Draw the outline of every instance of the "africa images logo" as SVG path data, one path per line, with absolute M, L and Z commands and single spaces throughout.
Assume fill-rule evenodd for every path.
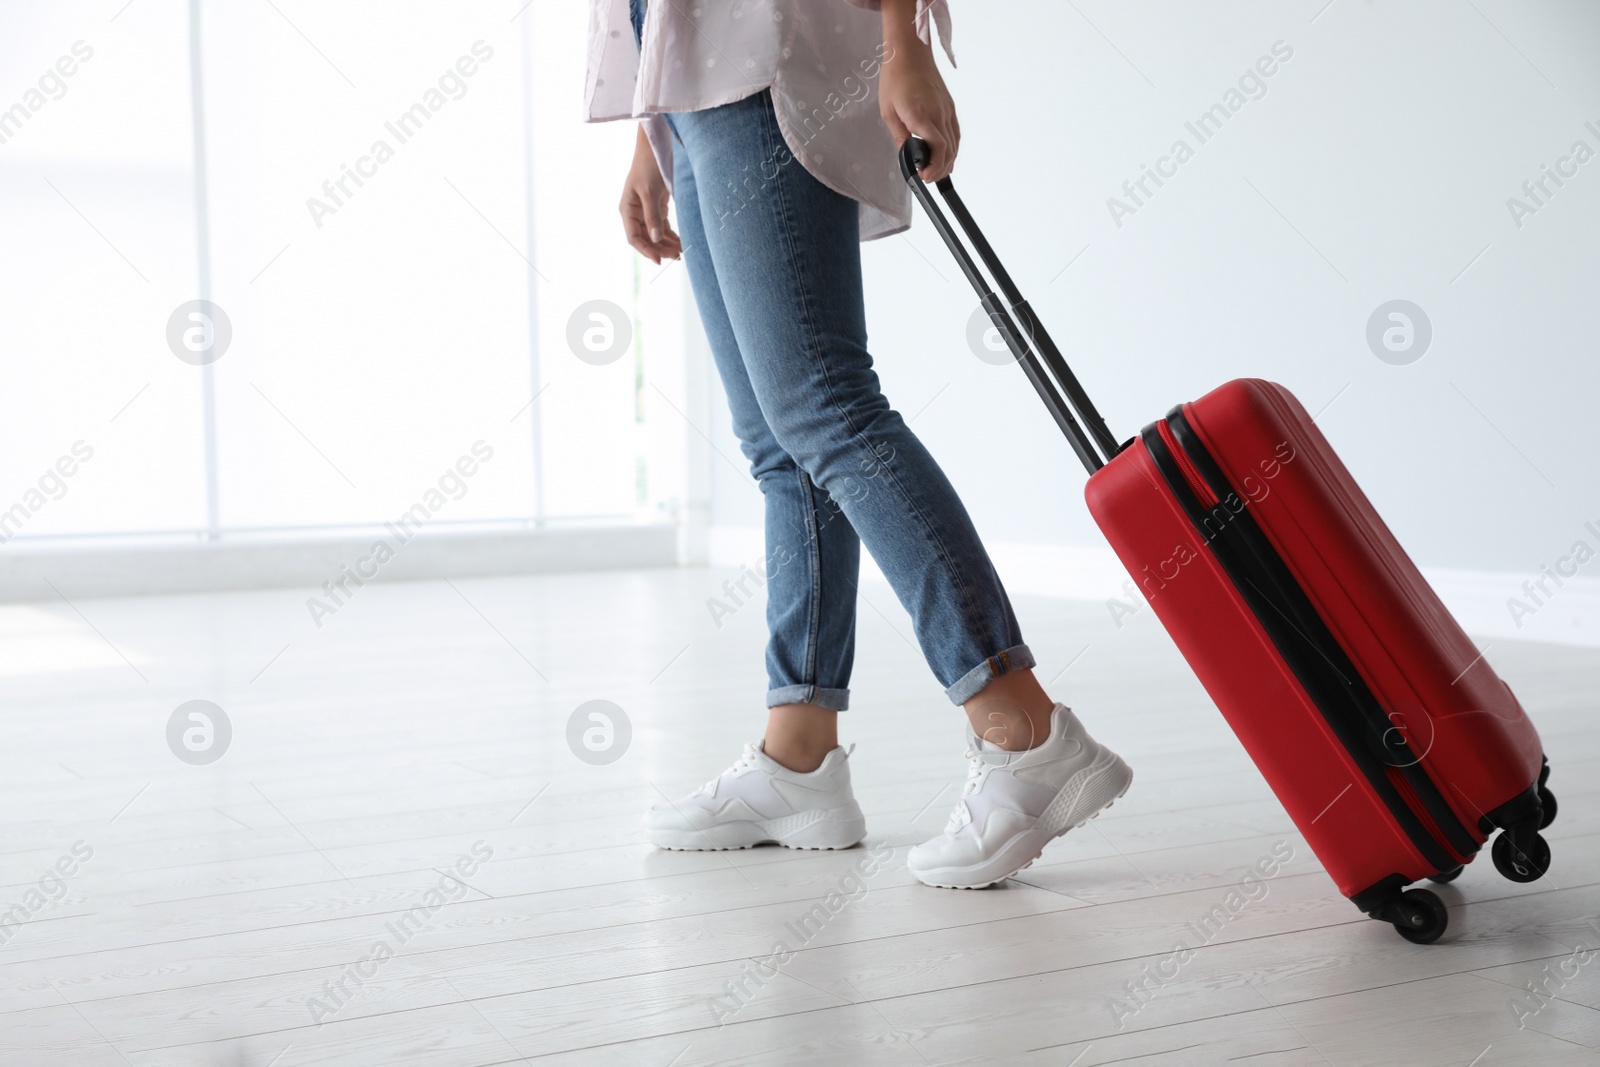
M 471 56 L 463 55 L 422 93 L 420 101 L 412 104 L 391 121 L 384 122 L 384 129 L 394 141 L 393 146 L 383 137 L 375 139 L 365 154 L 357 157 L 353 168 L 348 164 L 340 163 L 340 176 L 323 181 L 322 197 L 307 197 L 306 205 L 311 219 L 317 229 L 323 228 L 325 217 L 335 214 L 370 180 L 377 176 L 379 167 L 395 158 L 397 146 L 402 146 L 423 130 L 426 124 L 452 100 L 459 100 L 468 93 L 467 79 L 478 73 L 481 65 L 494 57 L 494 49 L 481 39 L 471 44 Z
M 1192 145 L 1187 137 L 1176 138 L 1168 152 L 1157 158 L 1154 167 L 1142 163 L 1140 175 L 1124 182 L 1121 190 L 1126 200 L 1112 195 L 1106 202 L 1111 219 L 1118 229 L 1122 228 L 1126 217 L 1134 215 L 1169 181 L 1178 175 L 1180 167 L 1195 157 L 1198 147 L 1213 139 L 1235 115 L 1242 111 L 1248 102 L 1259 100 L 1268 94 L 1268 82 L 1294 55 L 1294 48 L 1281 39 L 1272 44 L 1269 55 L 1263 55 L 1237 79 L 1236 85 L 1228 88 L 1217 102 L 1183 125 L 1194 141 Z

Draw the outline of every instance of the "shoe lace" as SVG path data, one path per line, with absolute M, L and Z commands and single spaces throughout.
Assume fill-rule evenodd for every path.
M 971 814 L 966 801 L 980 786 L 986 766 L 986 761 L 969 745 L 964 752 L 965 758 L 969 761 L 966 778 L 962 787 L 960 797 L 946 824 L 945 833 L 954 833 L 971 822 Z
M 758 743 L 746 742 L 742 754 L 730 767 L 705 783 L 697 793 L 709 796 L 715 795 L 717 786 L 721 779 L 729 775 L 740 773 L 747 769 L 756 765 L 759 752 Z

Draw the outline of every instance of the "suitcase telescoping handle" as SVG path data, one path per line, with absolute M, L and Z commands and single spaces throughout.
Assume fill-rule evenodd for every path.
M 1095 472 L 1120 450 L 1116 441 L 1054 343 L 993 252 L 947 176 L 935 184 L 1009 306 L 1009 310 L 994 293 L 917 171 L 931 159 L 930 147 L 920 138 L 912 135 L 900 148 L 900 164 L 904 177 L 976 292 L 984 309 L 1090 474 Z

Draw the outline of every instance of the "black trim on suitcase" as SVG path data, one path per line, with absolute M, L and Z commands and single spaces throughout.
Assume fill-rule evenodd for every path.
M 1381 917 L 1384 910 L 1400 893 L 1411 882 L 1400 874 L 1391 874 L 1347 899 L 1353 903 L 1363 912 L 1372 917 Z
M 1483 815 L 1479 822 L 1479 829 L 1487 836 L 1497 828 L 1507 829 L 1531 822 L 1536 824 L 1543 818 L 1543 807 L 1539 792 L 1539 783 L 1536 782 L 1506 803 Z M 1546 759 L 1545 768 L 1549 767 Z
M 1374 733 L 1373 724 L 1352 698 L 1354 689 L 1366 687 L 1286 566 L 1245 509 L 1236 512 L 1222 504 L 1207 509 L 1195 495 L 1153 422 L 1140 435 L 1169 488 L 1250 608 L 1283 659 L 1403 831 L 1430 865 L 1442 872 L 1458 865 L 1399 793 L 1386 772 L 1390 764 L 1376 754 L 1389 720 Z M 1167 421 L 1189 458 L 1201 468 L 1192 433 L 1176 408 Z M 1212 470 L 1201 472 L 1221 500 L 1241 499 L 1224 480 L 1220 488 L 1212 475 L 1219 473 L 1204 455 Z M 1480 846 L 1468 836 L 1463 854 L 1472 855 Z M 1467 836 L 1452 813 L 1450 819 L 1458 833 Z M 1219 529 L 1213 534 L 1208 529 L 1207 520 Z

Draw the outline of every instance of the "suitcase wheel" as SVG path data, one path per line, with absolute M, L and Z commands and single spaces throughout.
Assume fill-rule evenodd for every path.
M 1543 762 L 1539 776 L 1536 784 L 1537 794 L 1541 804 L 1542 814 L 1539 829 L 1543 829 L 1549 826 L 1554 820 L 1557 808 L 1555 795 L 1548 789 L 1547 784 L 1550 773 L 1550 767 L 1547 757 Z
M 1463 872 L 1464 868 L 1461 864 L 1451 869 L 1429 876 L 1429 880 L 1438 884 L 1446 884 L 1452 882 Z
M 1400 936 L 1410 942 L 1418 944 L 1430 944 L 1438 940 L 1446 930 L 1448 923 L 1448 910 L 1437 895 L 1427 889 L 1415 888 L 1404 892 L 1388 908 L 1384 917 L 1390 919 Z
M 1539 826 L 1541 830 L 1549 826 L 1555 820 L 1557 809 L 1557 803 L 1555 795 L 1546 787 L 1540 786 L 1538 790 L 1542 811 L 1541 821 Z
M 1519 847 L 1514 841 L 1509 831 L 1502 831 L 1496 838 L 1492 847 L 1492 859 L 1497 870 L 1508 880 L 1521 883 L 1532 882 L 1543 876 L 1551 863 L 1551 849 L 1543 837 L 1535 831 L 1527 836 L 1527 842 Z

